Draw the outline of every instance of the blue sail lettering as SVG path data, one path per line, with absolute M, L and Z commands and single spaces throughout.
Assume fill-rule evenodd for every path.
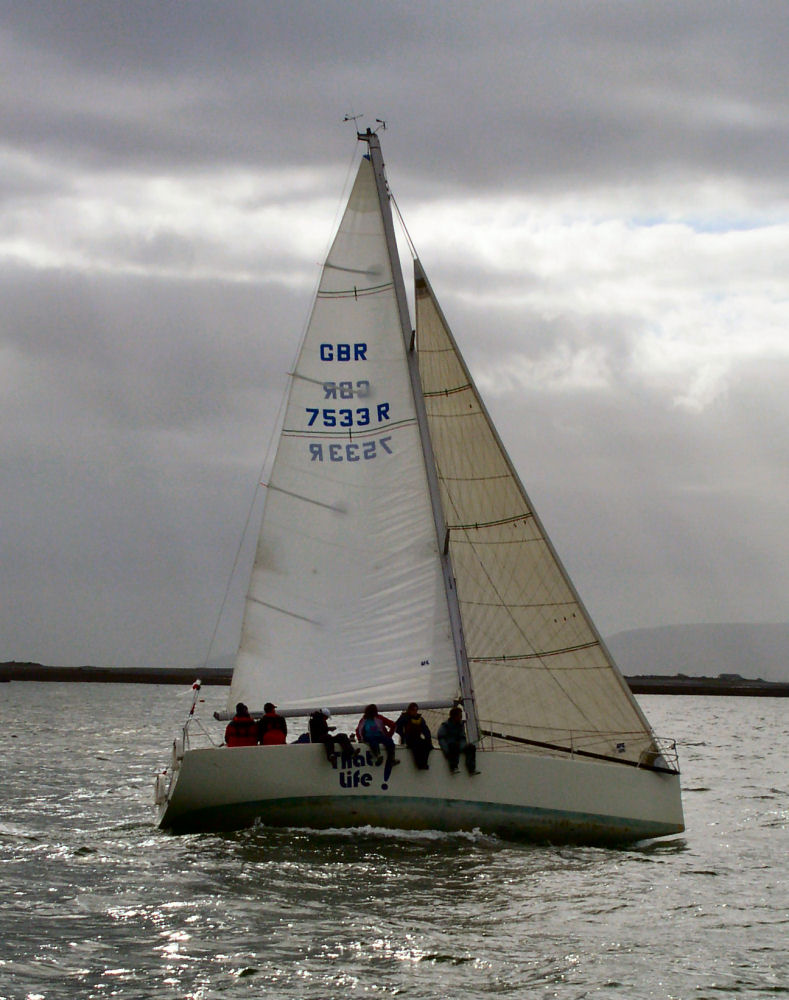
M 305 412 L 308 416 L 307 426 L 321 425 L 328 428 L 358 426 L 362 427 L 369 426 L 374 415 L 379 423 L 390 421 L 390 406 L 388 402 L 377 404 L 376 409 L 371 413 L 370 407 L 362 406 L 354 408 L 346 407 L 337 409 L 331 408 L 305 407 Z M 335 383 L 325 383 L 324 392 L 333 393 L 336 398 L 337 387 Z M 332 386 L 330 391 L 326 386 Z
M 361 442 L 337 443 L 324 444 L 320 442 L 308 442 L 308 451 L 311 462 L 317 462 L 330 461 L 334 463 L 368 461 L 373 460 L 384 454 L 393 454 L 392 441 L 391 435 Z
M 370 382 L 367 380 L 358 380 L 355 384 L 350 381 L 342 381 L 338 383 L 333 381 L 324 381 L 322 385 L 325 400 L 341 398 L 342 399 L 351 399 L 355 396 L 362 397 L 370 396 Z
M 321 343 L 319 349 L 320 361 L 332 361 L 345 362 L 353 360 L 356 361 L 366 361 L 367 343 L 357 343 L 353 344 L 345 343 L 332 344 L 326 343 Z

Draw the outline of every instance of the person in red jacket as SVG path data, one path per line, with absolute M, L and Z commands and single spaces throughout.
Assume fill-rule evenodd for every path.
M 252 746 L 257 745 L 257 725 L 254 719 L 250 716 L 247 706 L 243 703 L 238 703 L 236 707 L 236 713 L 233 719 L 229 722 L 225 732 L 225 744 L 229 747 Z
M 258 720 L 257 727 L 258 742 L 262 745 L 280 745 L 286 743 L 287 727 L 285 718 L 276 712 L 276 706 L 270 702 L 264 704 L 264 715 Z

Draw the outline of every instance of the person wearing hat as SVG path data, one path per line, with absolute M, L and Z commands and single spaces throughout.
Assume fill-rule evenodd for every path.
M 341 754 L 343 758 L 349 758 L 353 753 L 353 748 L 347 735 L 343 733 L 335 733 L 336 727 L 328 725 L 328 719 L 332 717 L 329 709 L 325 708 L 315 711 L 310 715 L 308 723 L 310 739 L 311 743 L 323 743 L 325 748 L 327 758 L 332 764 L 336 764 L 337 756 L 334 744 L 339 744 Z
M 276 706 L 270 702 L 264 704 L 264 714 L 257 722 L 257 740 L 262 745 L 281 745 L 286 743 L 287 727 L 285 718 L 276 712 Z
M 228 723 L 225 733 L 225 744 L 229 747 L 256 746 L 258 741 L 257 732 L 257 726 L 254 719 L 250 716 L 247 706 L 240 701 L 236 706 L 236 713 L 233 719 Z

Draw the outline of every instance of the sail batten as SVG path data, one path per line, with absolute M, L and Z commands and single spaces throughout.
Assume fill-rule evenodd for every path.
M 349 289 L 345 289 L 318 291 L 317 297 L 327 299 L 354 298 L 382 293 L 392 288 L 392 283 L 387 283 L 380 285 L 363 287 L 362 288 L 355 286 Z
M 526 653 L 515 653 L 486 656 L 474 656 L 469 658 L 470 662 L 493 662 L 510 663 L 514 661 L 537 660 L 596 647 L 596 642 L 590 642 L 578 645 L 549 650 L 534 651 Z M 582 669 L 596 669 L 593 665 L 579 668 Z M 579 669 L 578 666 L 571 669 Z M 569 665 L 566 669 L 570 669 Z

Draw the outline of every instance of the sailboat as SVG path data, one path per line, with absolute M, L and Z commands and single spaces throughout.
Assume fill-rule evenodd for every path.
M 378 133 L 357 132 L 364 151 L 342 219 L 326 260 L 309 322 L 290 382 L 284 420 L 270 477 L 229 697 L 227 719 L 240 701 L 257 717 L 270 699 L 285 717 L 303 717 L 324 706 L 336 716 L 358 717 L 370 702 L 389 715 L 416 701 L 433 728 L 454 705 L 462 707 L 469 740 L 478 746 L 476 773 L 452 772 L 438 750 L 427 769 L 416 768 L 406 747 L 397 747 L 396 769 L 361 742 L 347 758 L 328 761 L 323 746 L 306 743 L 244 747 L 196 746 L 193 712 L 173 746 L 171 765 L 157 777 L 157 825 L 175 832 L 235 829 L 254 824 L 319 828 L 366 826 L 412 829 L 479 830 L 507 837 L 583 843 L 624 842 L 673 834 L 684 830 L 676 745 L 655 735 L 593 624 L 550 541 L 490 419 L 418 258 L 414 262 L 415 326 L 411 319 Z

